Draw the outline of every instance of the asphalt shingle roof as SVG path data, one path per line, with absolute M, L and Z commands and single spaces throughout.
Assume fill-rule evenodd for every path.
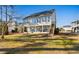
M 45 14 L 52 14 L 53 13 L 55 9 L 50 9 L 52 10 L 49 10 L 41 12 L 35 13 L 25 17 L 24 19 L 31 17 L 40 16 L 38 15 Z

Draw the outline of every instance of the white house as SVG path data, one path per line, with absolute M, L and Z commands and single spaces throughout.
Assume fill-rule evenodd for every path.
M 68 25 L 66 25 L 62 27 L 60 32 L 65 33 L 71 33 L 72 31 L 72 26 Z
M 73 32 L 78 33 L 79 33 L 79 20 L 77 20 L 71 23 Z
M 9 23 L 6 25 L 8 25 L 8 29 L 9 33 L 12 33 L 10 32 L 15 31 L 16 25 L 16 21 L 11 20 L 7 22 Z
M 49 33 L 51 28 L 53 28 L 51 26 L 53 25 L 54 30 L 56 26 L 55 10 L 53 8 L 52 10 L 48 10 L 46 11 L 40 12 L 27 16 L 23 19 L 24 21 L 23 25 L 24 23 L 24 32 L 33 33 Z M 54 31 L 53 30 L 53 32 L 54 32 Z

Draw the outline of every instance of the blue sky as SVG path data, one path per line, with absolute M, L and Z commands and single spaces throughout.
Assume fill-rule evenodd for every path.
M 56 17 L 57 23 L 57 27 L 60 27 L 64 25 L 68 25 L 73 21 L 77 19 L 79 19 L 79 6 L 75 5 L 16 5 L 15 8 L 16 14 L 20 15 L 25 16 L 35 13 L 47 10 L 54 9 L 56 10 Z M 17 20 L 20 21 L 22 20 Z

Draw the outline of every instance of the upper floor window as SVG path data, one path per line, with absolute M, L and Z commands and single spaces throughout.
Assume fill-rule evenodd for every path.
M 32 18 L 32 24 L 36 24 L 37 22 L 36 18 Z
M 41 17 L 38 17 L 37 19 L 37 23 L 41 23 Z
M 47 16 L 47 22 L 50 22 L 51 18 L 50 16 Z
M 50 22 L 50 16 L 44 16 L 43 18 L 43 22 Z
M 32 18 L 32 24 L 35 24 L 35 20 L 36 19 Z
M 42 17 L 42 22 L 46 22 L 47 17 L 45 16 Z

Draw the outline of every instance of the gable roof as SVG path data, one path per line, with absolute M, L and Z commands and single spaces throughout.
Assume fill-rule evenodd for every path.
M 71 25 L 64 25 L 66 26 L 62 26 L 65 27 L 71 27 Z
M 43 14 L 52 14 L 55 10 L 56 9 L 52 9 L 50 10 L 49 10 L 41 12 L 35 13 L 25 17 L 24 19 L 31 17 L 35 17 L 40 15 Z

